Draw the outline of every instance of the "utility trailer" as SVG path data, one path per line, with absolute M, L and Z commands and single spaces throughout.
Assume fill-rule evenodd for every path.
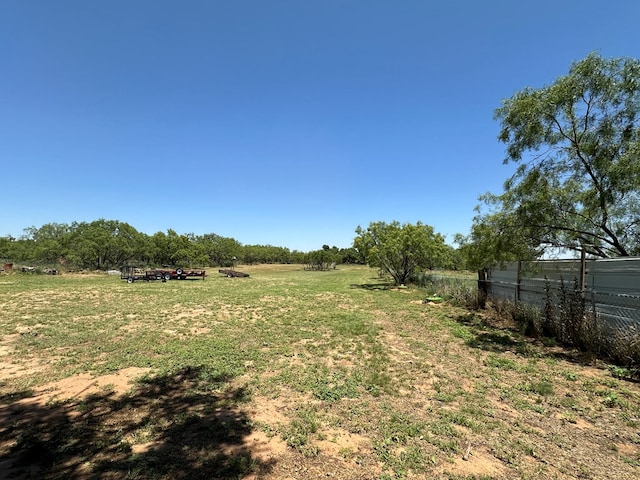
M 123 266 L 120 270 L 121 274 L 120 275 L 122 280 L 126 280 L 128 283 L 132 283 L 137 280 L 150 281 L 159 280 L 165 282 L 169 280 L 184 280 L 188 278 L 201 277 L 206 278 L 206 270 L 197 270 L 180 268 L 172 269 L 143 269 L 133 266 Z
M 171 279 L 185 280 L 186 278 L 200 277 L 204 280 L 206 276 L 206 271 L 198 269 L 190 269 L 178 268 L 174 270 L 162 270 L 165 274 L 169 273 L 171 275 Z
M 249 274 L 233 270 L 234 269 L 220 269 L 219 272 L 220 273 L 230 278 L 238 277 L 242 278 L 249 277 Z

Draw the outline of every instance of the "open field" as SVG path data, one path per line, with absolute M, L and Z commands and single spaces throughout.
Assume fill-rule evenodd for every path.
M 394 478 L 473 479 L 640 479 L 640 384 L 616 376 L 619 371 L 567 349 L 524 338 L 509 324 L 492 319 L 487 312 L 471 312 L 447 304 L 424 304 L 425 290 L 389 288 L 366 267 L 344 267 L 328 272 L 305 272 L 301 266 L 239 266 L 250 278 L 225 278 L 212 269 L 207 280 L 132 283 L 104 275 L 37 276 L 16 274 L 0 276 L 0 478 L 79 479 L 390 479 Z

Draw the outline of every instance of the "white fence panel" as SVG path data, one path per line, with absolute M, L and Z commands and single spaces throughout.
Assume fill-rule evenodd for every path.
M 640 331 L 640 258 L 628 258 L 622 258 L 586 261 L 583 267 L 580 260 L 550 260 L 534 262 L 513 262 L 499 269 L 492 270 L 489 277 L 490 291 L 491 296 L 511 301 L 519 300 L 524 303 L 543 308 L 546 301 L 557 302 L 564 292 L 584 291 L 586 308 L 596 313 L 612 331 L 628 331 L 632 329 Z M 584 267 L 584 285 L 581 277 Z

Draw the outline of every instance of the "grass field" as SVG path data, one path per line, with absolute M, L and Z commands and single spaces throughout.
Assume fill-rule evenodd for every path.
M 469 311 L 445 303 L 428 305 L 421 301 L 432 291 L 390 288 L 366 267 L 343 267 L 327 272 L 307 272 L 301 266 L 239 266 L 250 278 L 225 278 L 212 270 L 206 280 L 128 283 L 106 275 L 37 276 L 18 274 L 0 276 L 0 478 L 57 479 L 161 479 L 231 478 L 253 479 L 382 479 L 405 478 L 463 479 L 640 479 L 640 385 L 617 375 L 620 371 L 573 351 L 522 337 L 513 326 L 486 313 Z

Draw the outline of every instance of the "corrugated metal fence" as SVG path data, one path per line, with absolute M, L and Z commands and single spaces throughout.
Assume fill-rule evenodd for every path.
M 498 298 L 526 303 L 543 309 L 549 301 L 557 303 L 561 297 L 579 292 L 585 300 L 585 310 L 593 312 L 610 329 L 616 331 L 640 330 L 640 257 L 626 258 L 591 260 L 546 260 L 534 262 L 515 262 L 490 271 L 487 279 L 489 295 Z

